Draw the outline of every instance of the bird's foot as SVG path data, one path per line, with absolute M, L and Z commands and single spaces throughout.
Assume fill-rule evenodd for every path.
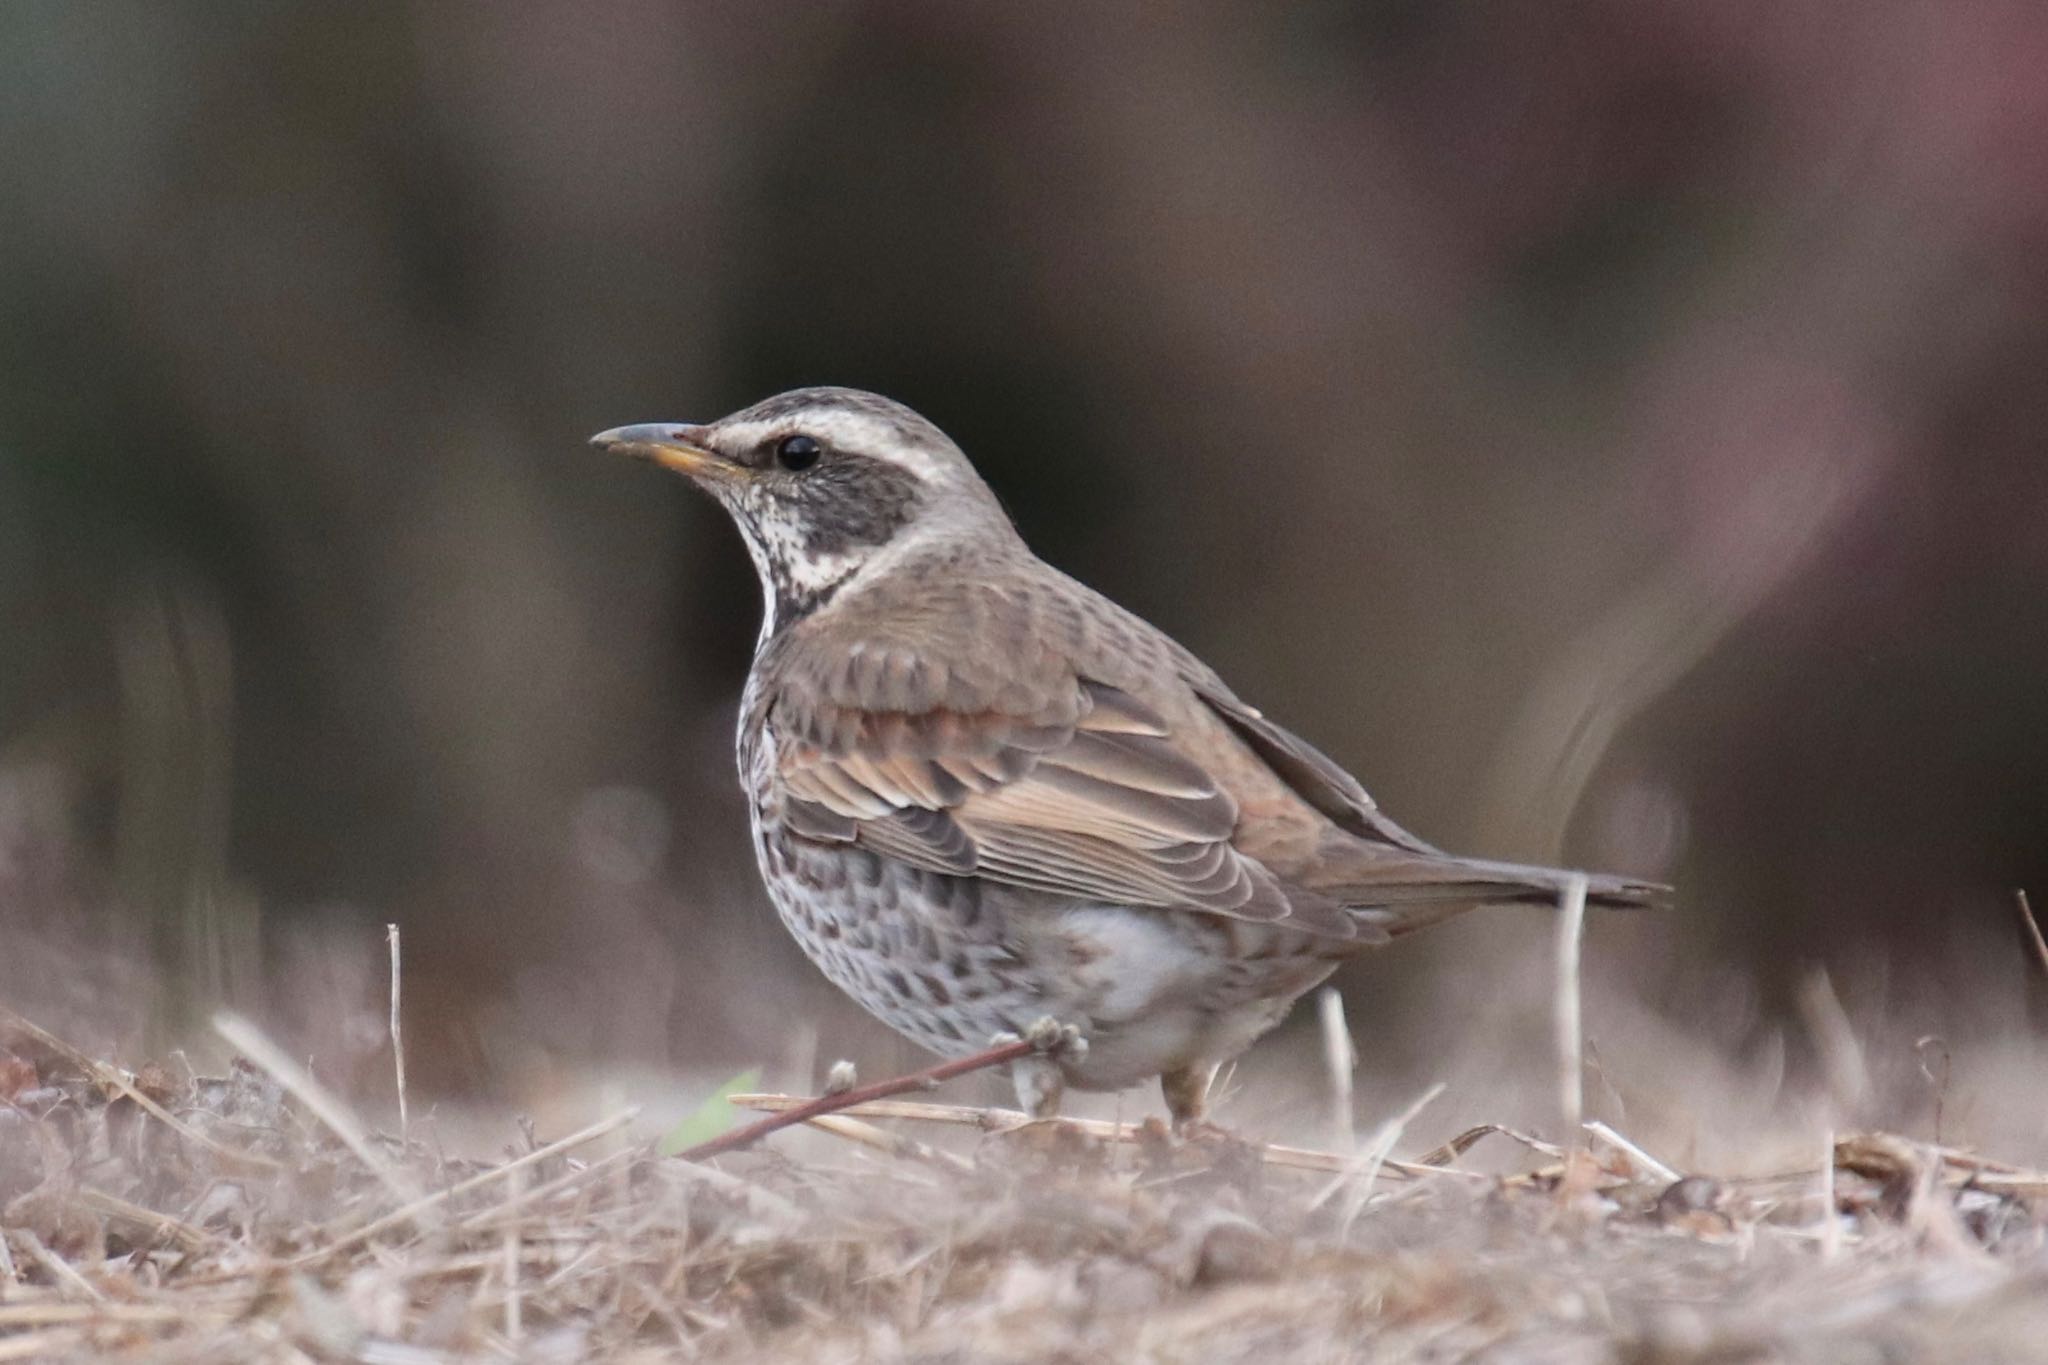
M 1076 1025 L 1062 1024 L 1049 1014 L 1036 1020 L 1024 1030 L 1020 1040 L 1030 1042 L 1040 1054 L 1070 1063 L 1081 1061 L 1087 1056 L 1088 1042 Z M 997 1035 L 1001 1041 L 1010 1041 L 1010 1035 Z
M 1162 1073 L 1160 1083 L 1175 1135 L 1180 1136 L 1205 1127 L 1213 1127 L 1207 1120 L 1208 1096 L 1216 1070 L 1215 1064 L 1192 1064 L 1171 1069 Z
M 1065 1086 L 1064 1066 L 1079 1061 L 1086 1056 L 1087 1042 L 1075 1025 L 1063 1025 L 1050 1016 L 1044 1016 L 1030 1024 L 1021 1035 L 1007 1031 L 992 1037 L 990 1047 L 1002 1047 L 1019 1042 L 1030 1042 L 1035 1052 L 1011 1062 L 1011 1072 L 1020 1108 L 1032 1121 L 1056 1118 Z
M 1206 1118 L 1198 1118 L 1176 1125 L 1173 1130 L 1173 1138 L 1180 1143 L 1198 1146 L 1248 1146 L 1248 1141 L 1217 1123 Z

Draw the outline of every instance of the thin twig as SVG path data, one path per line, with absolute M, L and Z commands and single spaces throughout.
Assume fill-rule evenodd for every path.
M 1575 1150 L 1583 1141 L 1583 1047 L 1580 980 L 1581 949 L 1589 879 L 1582 873 L 1571 873 L 1560 894 L 1561 919 L 1558 928 L 1558 961 L 1554 1004 L 1563 1130 Z
M 1870 1072 L 1849 1017 L 1825 968 L 1816 968 L 1801 984 L 1796 1002 L 1819 1050 L 1830 1091 L 1841 1117 L 1852 1117 L 1859 1113 L 1871 1089 Z
M 249 1020 L 231 1011 L 220 1011 L 212 1020 L 215 1031 L 241 1054 L 272 1077 L 323 1123 L 394 1196 L 406 1204 L 418 1198 L 421 1190 L 410 1174 L 389 1161 L 371 1145 L 362 1124 L 340 1099 L 290 1057 Z
M 179 1119 L 144 1092 L 120 1069 L 91 1057 L 4 1005 L 0 1005 L 0 1025 L 23 1034 L 59 1055 L 103 1086 L 118 1091 L 144 1111 L 174 1131 L 226 1161 L 243 1167 L 276 1172 L 284 1169 L 283 1164 L 269 1158 L 227 1146 Z
M 1485 1123 L 1465 1130 L 1417 1159 L 1419 1165 L 1426 1168 L 1446 1167 L 1487 1136 L 1500 1135 L 1542 1156 L 1561 1160 L 1566 1149 L 1504 1125 Z
M 394 922 L 387 925 L 390 973 L 389 1002 L 389 1032 L 393 1049 L 401 1147 L 410 1150 L 408 1102 L 404 1050 L 401 1026 L 401 939 L 399 925 Z
M 426 1196 L 341 1236 L 327 1245 L 305 1254 L 288 1264 L 294 1268 L 316 1262 L 368 1240 L 391 1228 L 413 1221 L 421 1214 L 445 1202 L 507 1177 L 519 1170 L 619 1130 L 637 1118 L 639 1110 L 634 1106 L 510 1161 Z
M 2043 933 L 2033 913 L 2025 888 L 2015 888 L 2015 895 L 2019 912 L 2027 930 L 2036 958 L 2045 972 L 2048 972 L 2048 939 L 2044 939 Z
M 1643 1173 L 1667 1183 L 1674 1183 L 1682 1178 L 1679 1172 L 1652 1156 L 1648 1152 L 1603 1121 L 1593 1120 L 1585 1123 L 1584 1130 L 1622 1153 Z
M 1326 987 L 1319 992 L 1317 1002 L 1326 1071 L 1330 1089 L 1332 1132 L 1347 1150 L 1356 1147 L 1356 1137 L 1353 1110 L 1353 1073 L 1357 1064 L 1357 1054 L 1346 1025 L 1344 1003 L 1340 991 Z
M 1820 1244 L 1822 1260 L 1833 1260 L 1839 1253 L 1841 1246 L 1841 1230 L 1836 1187 L 1836 1140 L 1834 1130 L 1828 1129 L 1824 1136 L 1823 1158 L 1820 1169 L 1821 1213 Z
M 0 1330 L 105 1324 L 144 1325 L 188 1322 L 200 1312 L 223 1314 L 242 1311 L 247 1305 L 239 1303 L 232 1311 L 215 1304 L 194 1303 L 189 1296 L 180 1296 L 174 1300 L 156 1303 L 113 1300 L 82 1301 L 74 1299 L 21 1302 L 0 1302 Z M 15 1338 L 11 1335 L 0 1339 L 11 1343 Z
M 1950 1079 L 1952 1059 L 1946 1040 L 1938 1035 L 1926 1035 L 1915 1041 L 1915 1048 L 1919 1069 L 1934 1089 L 1933 1138 L 1936 1149 L 1940 1149 L 1942 1143 L 1944 1110 Z M 1940 1073 L 1938 1077 L 1927 1063 L 1927 1055 L 1931 1049 L 1940 1057 Z
M 543 1203 L 568 1190 L 593 1183 L 645 1153 L 643 1147 L 628 1147 L 606 1155 L 537 1186 L 527 1187 L 524 1182 L 525 1166 L 513 1173 L 513 1191 L 501 1202 L 466 1215 L 450 1225 L 457 1229 L 474 1230 L 488 1226 L 510 1213 Z
M 1881 1176 L 1890 1175 L 1890 1169 L 1873 1172 L 1869 1152 L 1909 1149 L 1928 1152 L 1953 1183 L 2006 1192 L 2048 1195 L 2048 1172 L 2033 1171 L 1950 1147 L 1931 1147 L 1882 1130 L 1835 1137 L 1831 1150 L 1835 1165 L 1842 1169 Z M 1812 1187 L 1820 1170 L 1802 1167 L 1791 1170 L 1716 1177 L 1723 1183 L 1748 1189 L 1776 1186 L 1799 1187 L 1807 1198 L 1814 1197 Z
M 169 1238 L 188 1251 L 202 1250 L 214 1244 L 217 1239 L 202 1229 L 171 1216 L 146 1208 L 92 1187 L 79 1187 L 76 1198 L 80 1204 L 108 1218 L 146 1229 L 155 1234 Z
M 502 1236 L 502 1273 L 505 1285 L 503 1312 L 503 1333 L 507 1340 L 516 1345 L 523 1337 L 523 1302 L 521 1284 L 521 1237 L 518 1220 L 506 1222 Z M 508 1179 L 509 1192 L 508 1205 L 515 1206 L 519 1204 L 525 1191 L 525 1172 L 523 1168 Z
M 931 1088 L 948 1079 L 1016 1061 L 1046 1050 L 1042 1044 L 1031 1039 L 1020 1039 L 902 1076 L 814 1098 L 741 1128 L 699 1144 L 679 1154 L 685 1161 L 701 1161 L 711 1156 L 742 1148 L 772 1133 L 819 1116 L 839 1112 L 867 1102 Z
M 889 1119 L 970 1127 L 982 1132 L 1002 1132 L 1027 1122 L 1029 1117 L 1016 1110 L 895 1100 L 866 1101 L 844 1113 L 864 1119 Z M 1352 1155 L 1279 1145 L 1250 1144 L 1250 1152 L 1266 1166 L 1328 1174 L 1345 1171 L 1357 1159 Z M 1110 1121 L 1063 1116 L 1053 1121 L 1100 1141 L 1135 1144 L 1147 1138 L 1143 1127 Z M 784 1113 L 813 1102 L 807 1099 L 777 1094 L 736 1094 L 727 1101 L 739 1108 Z M 1455 1176 L 1478 1182 L 1492 1180 L 1488 1175 L 1448 1167 L 1387 1159 L 1382 1167 L 1409 1177 Z
M 2048 1197 L 2048 1175 L 2032 1174 L 2011 1174 L 1993 1171 L 1974 1174 L 1969 1179 L 1969 1183 L 1979 1189 L 2040 1198 Z
M 18 1240 L 30 1257 L 54 1279 L 86 1299 L 97 1303 L 104 1300 L 104 1295 L 67 1262 L 50 1250 L 35 1232 L 27 1228 L 16 1228 L 9 1234 Z
M 955 1153 L 936 1148 L 899 1133 L 893 1133 L 843 1113 L 816 1116 L 807 1121 L 808 1126 L 886 1154 L 940 1166 L 956 1174 L 972 1174 L 975 1168 L 972 1162 Z
M 1446 1083 L 1438 1081 L 1402 1111 L 1379 1126 L 1368 1146 L 1371 1164 L 1347 1193 L 1345 1210 L 1341 1225 L 1341 1239 L 1348 1240 L 1352 1227 L 1370 1200 L 1378 1177 L 1385 1168 L 1387 1157 L 1410 1123 L 1431 1103 L 1447 1089 Z
M 1400 1112 L 1378 1125 L 1363 1151 L 1346 1163 L 1346 1167 L 1312 1197 L 1307 1206 L 1311 1212 L 1325 1203 L 1342 1188 L 1355 1183 L 1361 1193 L 1348 1203 L 1344 1224 L 1347 1229 L 1370 1191 L 1392 1148 L 1409 1123 L 1447 1088 L 1444 1082 L 1438 1081 Z

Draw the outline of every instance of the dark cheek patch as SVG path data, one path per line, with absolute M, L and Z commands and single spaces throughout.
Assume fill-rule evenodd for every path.
M 804 551 L 820 556 L 846 552 L 852 548 L 885 544 L 912 515 L 920 494 L 918 478 L 899 467 L 866 457 L 845 454 L 833 456 L 796 481 L 793 499 L 801 510 L 802 542 Z

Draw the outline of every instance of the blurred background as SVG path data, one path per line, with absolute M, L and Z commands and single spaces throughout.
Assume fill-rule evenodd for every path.
M 885 1069 L 917 1058 L 834 994 L 783 935 L 753 877 L 729 744 L 759 600 L 737 537 L 678 481 L 590 454 L 587 434 L 625 421 L 708 419 L 796 384 L 856 384 L 908 401 L 961 440 L 1044 555 L 1173 631 L 1257 703 L 1355 769 L 1397 819 L 1457 850 L 1667 875 L 1684 889 L 1672 916 L 1592 926 L 1594 1105 L 1648 1109 L 1713 1066 L 1766 1106 L 1804 1076 L 1848 1110 L 1926 1100 L 1930 1033 L 1955 1071 L 2031 1048 L 2047 1013 L 2012 894 L 2048 877 L 2048 13 L 2025 2 L 1434 4 L 971 5 L 897 2 L 815 5 L 8 5 L 0 24 L 0 999 L 131 1060 L 178 1043 L 219 1002 L 246 1008 L 364 1094 L 385 1085 L 383 924 L 402 924 L 413 1082 L 426 1094 L 537 1106 L 624 1072 L 719 1077 L 751 1064 L 794 1086 L 839 1054 Z M 1550 920 L 1493 911 L 1369 960 L 1345 976 L 1372 1112 L 1448 1068 L 1472 1079 L 1445 1103 L 1497 1119 L 1547 1007 Z M 2048 1112 L 2006 1088 L 2008 1128 L 2038 1137 Z

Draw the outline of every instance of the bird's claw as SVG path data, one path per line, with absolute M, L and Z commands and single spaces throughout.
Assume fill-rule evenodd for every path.
M 1003 1046 L 1016 1041 L 1028 1041 L 1038 1053 L 1070 1062 L 1078 1062 L 1086 1057 L 1088 1044 L 1077 1026 L 1062 1023 L 1048 1014 L 1032 1022 L 1020 1036 L 1005 1032 L 992 1039 L 992 1046 Z

